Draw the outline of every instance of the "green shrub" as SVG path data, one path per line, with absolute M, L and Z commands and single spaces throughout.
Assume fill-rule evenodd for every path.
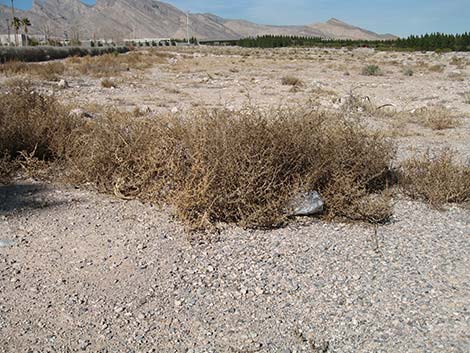
M 366 65 L 362 70 L 362 75 L 371 76 L 378 76 L 382 75 L 382 72 L 379 66 L 375 65 Z
M 408 67 L 409 68 L 405 68 L 403 72 L 403 73 L 405 76 L 409 76 L 410 77 L 414 75 L 414 73 L 413 69 Z

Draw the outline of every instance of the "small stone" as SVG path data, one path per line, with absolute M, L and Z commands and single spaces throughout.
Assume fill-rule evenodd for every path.
M 63 79 L 62 79 L 58 82 L 58 86 L 60 89 L 64 89 L 69 88 L 69 85 L 67 81 Z
M 86 351 L 87 347 L 91 345 L 90 341 L 88 340 L 79 340 L 79 345 L 80 349 L 84 351 L 85 349 Z

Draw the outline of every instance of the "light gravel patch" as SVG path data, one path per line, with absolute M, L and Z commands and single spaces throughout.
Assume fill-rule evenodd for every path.
M 444 211 L 433 210 L 421 203 L 402 200 L 396 202 L 393 224 L 377 228 L 354 224 L 327 223 L 317 220 L 305 220 L 284 228 L 270 231 L 252 231 L 230 226 L 210 241 L 201 236 L 188 237 L 167 211 L 134 201 L 127 202 L 77 189 L 28 183 L 0 188 L 0 238 L 15 240 L 14 246 L 0 248 L 0 352 L 11 352 L 300 352 L 468 352 L 470 348 L 470 284 L 469 280 L 470 210 L 454 206 Z

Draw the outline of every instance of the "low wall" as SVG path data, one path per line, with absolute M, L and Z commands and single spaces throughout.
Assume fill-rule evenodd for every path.
M 0 47 L 0 63 L 14 60 L 19 61 L 34 62 L 61 59 L 71 56 L 83 56 L 90 55 L 92 56 L 115 52 L 122 54 L 130 50 L 126 47 L 105 47 L 107 48 L 99 47 L 95 48 L 73 47 L 63 47 L 41 46 L 37 46 L 33 47 Z

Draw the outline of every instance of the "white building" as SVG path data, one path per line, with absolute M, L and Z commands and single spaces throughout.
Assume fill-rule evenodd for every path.
M 10 35 L 6 34 L 0 34 L 0 46 L 16 46 L 15 35 L 16 34 L 12 33 Z M 26 35 L 22 34 L 19 34 L 16 36 L 17 40 L 18 46 L 25 46 L 27 41 L 26 40 Z

